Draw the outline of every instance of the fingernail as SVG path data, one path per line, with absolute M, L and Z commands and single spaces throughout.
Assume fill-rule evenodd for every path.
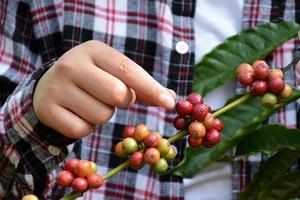
M 159 101 L 163 104 L 163 106 L 169 109 L 173 108 L 175 106 L 175 102 L 173 98 L 169 95 L 165 93 L 161 93 L 159 97 Z

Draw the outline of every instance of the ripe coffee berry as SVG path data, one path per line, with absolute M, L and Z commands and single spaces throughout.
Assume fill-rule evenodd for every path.
M 124 138 L 128 137 L 132 137 L 133 138 L 134 137 L 135 127 L 131 126 L 126 126 L 123 130 L 123 136 Z
M 130 164 L 131 168 L 135 169 L 135 170 L 139 169 L 143 167 L 145 163 L 144 160 L 144 153 L 140 151 L 136 151 L 138 152 L 135 152 L 131 155 L 130 160 Z
M 173 123 L 174 127 L 178 130 L 182 130 L 186 128 L 188 124 L 188 120 L 187 117 L 184 117 L 178 116 L 174 118 Z
M 171 147 L 169 142 L 168 140 L 164 138 L 160 138 L 159 141 L 159 143 L 157 147 L 156 147 L 159 151 L 162 156 L 166 155 L 166 153 L 167 155 Z
M 152 148 L 148 148 L 145 153 L 144 156 L 144 160 L 147 164 L 152 165 L 156 163 L 160 158 L 160 153 L 156 148 L 150 147 Z
M 71 159 L 66 161 L 64 168 L 64 169 L 69 171 L 73 173 L 74 173 L 74 169 L 77 164 L 78 164 L 79 160 L 80 159 L 74 158 Z
M 65 170 L 64 170 L 60 172 L 56 178 L 57 183 L 62 187 L 67 188 L 65 187 L 69 187 L 71 186 L 74 179 L 74 176 L 72 172 Z
M 195 121 L 191 123 L 190 124 L 188 128 L 188 131 L 190 136 L 195 139 L 199 139 L 204 137 L 206 133 L 206 130 L 204 125 L 200 122 Z
M 268 87 L 266 82 L 261 80 L 258 80 L 254 82 L 253 83 L 250 88 L 251 94 L 255 96 L 258 96 L 263 94 L 267 91 Z
M 205 148 L 211 148 L 215 145 L 208 144 L 207 141 L 207 140 L 208 139 L 204 138 L 203 137 L 202 144 Z
M 90 174 L 92 174 L 92 171 L 90 161 L 84 160 L 80 160 L 76 166 L 75 166 L 74 170 L 74 174 L 78 177 L 85 177 L 89 175 Z
M 206 135 L 204 139 L 207 144 L 211 145 L 215 145 L 220 142 L 221 138 L 221 134 L 218 130 L 214 129 L 209 130 L 206 134 Z
M 256 80 L 266 80 L 268 77 L 270 72 L 269 69 L 270 69 L 268 64 L 264 61 L 262 60 L 258 60 L 253 63 L 254 76 Z
M 251 85 L 254 81 L 254 74 L 249 72 L 244 72 L 246 73 L 241 73 L 238 77 L 239 82 L 243 85 L 248 86 L 246 85 Z
M 206 105 L 202 104 L 198 104 L 194 106 L 192 112 L 192 116 L 193 116 L 195 120 L 202 122 L 206 117 L 208 113 L 208 107 Z
M 176 104 L 175 109 L 176 107 L 176 110 L 180 116 L 186 116 L 191 114 L 193 107 L 193 105 L 188 101 L 183 99 L 181 100 L 177 103 Z
M 206 129 L 208 130 L 212 128 L 213 128 L 214 124 L 214 121 L 215 119 L 211 113 L 208 113 L 203 123 Z
M 147 127 L 143 124 L 140 124 L 136 126 L 134 134 L 134 138 L 135 138 L 138 143 L 139 141 L 139 143 L 143 141 L 143 140 L 149 133 L 149 131 Z
M 78 178 L 75 178 L 72 184 L 72 187 L 75 192 L 82 192 L 86 190 L 87 190 L 88 186 L 87 180 L 86 179 L 81 177 L 76 177 Z
M 265 106 L 266 107 L 272 108 L 277 102 L 277 98 L 276 95 L 275 95 L 272 93 L 268 92 L 264 94 L 261 99 L 261 104 Z
M 144 139 L 144 143 L 147 148 L 154 147 L 156 147 L 157 146 L 159 142 L 159 137 L 158 139 L 157 135 L 153 134 L 148 134 Z
M 102 177 L 103 176 L 101 176 L 98 174 L 91 174 L 87 176 L 88 189 L 89 188 L 98 188 L 102 186 L 104 181 Z
M 238 76 L 243 73 L 249 72 L 253 74 L 254 72 L 254 71 L 251 65 L 250 65 L 246 63 L 242 63 L 241 66 L 240 64 L 236 71 L 236 76 Z
M 168 168 L 168 164 L 166 160 L 164 159 L 166 158 L 160 158 L 151 168 L 153 171 L 159 174 L 162 174 L 166 172 Z
M 202 138 L 198 139 L 196 139 L 190 136 L 188 136 L 188 142 L 190 147 L 193 148 L 197 148 L 201 146 L 203 138 L 202 140 Z
M 188 95 L 186 99 L 188 101 L 193 105 L 194 105 L 201 103 L 202 105 L 203 101 L 203 97 L 197 93 L 192 93 Z
M 284 80 L 281 79 L 277 77 L 276 78 L 270 79 L 268 82 L 268 89 L 275 94 L 279 94 L 280 93 L 284 90 L 285 86 L 285 84 Z
M 291 87 L 287 84 L 285 84 L 285 86 L 284 90 L 280 93 L 280 97 L 283 98 L 289 98 L 287 97 L 291 96 L 292 92 L 293 92 Z
M 271 69 L 269 75 L 269 77 L 267 78 L 272 79 L 278 77 L 278 78 L 283 79 L 284 75 L 282 71 L 279 69 Z
M 125 154 L 123 150 L 123 142 L 118 142 L 115 146 L 115 154 L 120 157 L 126 156 L 125 155 Z
M 122 144 L 122 148 L 125 154 L 128 155 L 133 153 L 138 150 L 138 146 L 137 141 L 133 138 L 127 137 L 129 138 L 126 138 L 124 139 Z
M 213 123 L 213 127 L 211 127 L 219 131 L 220 133 L 224 128 L 224 123 L 221 121 L 223 120 L 221 120 L 217 118 L 216 118 Z

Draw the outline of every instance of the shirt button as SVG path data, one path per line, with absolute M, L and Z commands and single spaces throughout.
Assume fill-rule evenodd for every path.
M 181 54 L 185 54 L 187 53 L 189 48 L 188 44 L 184 41 L 180 41 L 176 43 L 175 49 L 177 53 Z
M 54 156 L 58 156 L 61 152 L 61 151 L 58 147 L 51 145 L 49 145 L 48 148 L 49 153 L 53 155 Z

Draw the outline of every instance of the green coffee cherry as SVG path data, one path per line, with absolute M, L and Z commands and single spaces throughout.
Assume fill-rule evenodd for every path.
M 166 172 L 168 168 L 168 164 L 165 158 L 160 158 L 151 168 L 153 171 L 159 174 L 162 174 Z
M 277 96 L 272 93 L 268 92 L 264 94 L 261 99 L 261 104 L 266 107 L 271 108 L 277 103 Z
M 133 153 L 137 151 L 138 150 L 138 146 L 137 141 L 133 138 L 129 137 L 124 139 L 122 144 L 122 148 L 124 152 L 124 153 L 128 155 Z
M 169 152 L 163 157 L 168 161 L 169 161 L 173 160 L 176 156 L 177 153 L 175 147 L 173 146 L 171 146 Z
M 159 151 L 162 156 L 166 156 L 164 155 L 168 154 L 169 151 L 171 147 L 169 142 L 168 140 L 164 138 L 160 138 L 159 141 L 158 146 L 156 147 Z

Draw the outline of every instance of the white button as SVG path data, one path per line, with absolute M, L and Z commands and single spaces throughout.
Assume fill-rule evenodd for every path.
M 184 41 L 181 41 L 177 42 L 175 47 L 176 51 L 180 54 L 185 54 L 187 53 L 189 48 L 188 44 Z
M 58 156 L 61 152 L 61 151 L 58 147 L 51 145 L 49 145 L 48 148 L 49 153 L 55 156 Z

